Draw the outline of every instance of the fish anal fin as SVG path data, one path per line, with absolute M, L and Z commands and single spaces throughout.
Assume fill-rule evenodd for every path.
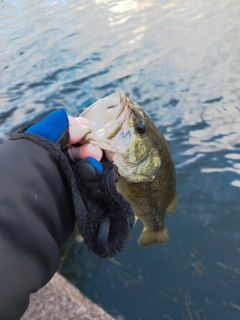
M 154 243 L 160 243 L 162 244 L 167 242 L 170 240 L 167 229 L 166 227 L 165 227 L 158 231 L 151 231 L 144 229 L 143 230 L 140 235 L 138 239 L 138 244 L 142 246 L 148 246 Z
M 174 212 L 176 208 L 177 204 L 177 193 L 176 190 L 173 198 L 171 202 L 168 206 L 166 210 L 168 214 L 168 215 L 172 215 Z

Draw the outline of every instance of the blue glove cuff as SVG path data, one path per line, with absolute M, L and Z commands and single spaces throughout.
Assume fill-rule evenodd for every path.
M 25 132 L 28 133 L 32 133 L 40 135 L 45 138 L 55 143 L 56 143 L 66 129 L 68 128 L 69 124 L 67 114 L 65 110 L 61 108 L 51 113 L 42 120 L 28 128 Z
M 92 157 L 89 156 L 87 157 L 86 158 L 91 165 L 101 173 L 103 173 L 103 167 L 101 163 L 101 162 L 96 159 Z

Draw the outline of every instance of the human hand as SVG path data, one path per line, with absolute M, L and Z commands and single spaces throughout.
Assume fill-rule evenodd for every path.
M 71 116 L 68 116 L 69 126 L 69 142 L 66 147 L 68 148 L 68 152 L 72 160 L 75 162 L 81 159 L 85 158 L 89 156 L 94 158 L 100 161 L 103 155 L 103 151 L 99 147 L 91 145 L 90 143 L 85 143 L 82 139 L 91 129 L 89 120 L 85 118 L 81 117 L 77 117 L 75 118 Z M 73 145 L 75 144 L 77 143 L 81 144 L 78 148 Z
M 67 149 L 70 157 L 74 162 L 89 156 L 94 158 L 100 161 L 103 155 L 103 151 L 99 148 L 83 141 L 82 139 L 87 133 L 91 131 L 90 122 L 86 119 L 82 117 L 76 117 L 68 116 L 64 109 L 61 108 L 51 113 L 40 121 L 33 125 L 29 127 L 26 131 L 26 133 L 33 133 L 42 136 L 55 143 L 60 144 L 61 148 Z M 80 146 L 76 147 L 75 144 L 80 143 Z M 62 138 L 62 136 L 68 139 Z M 66 145 L 66 140 L 68 142 Z

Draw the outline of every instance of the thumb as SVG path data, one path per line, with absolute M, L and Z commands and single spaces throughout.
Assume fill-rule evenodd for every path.
M 69 142 L 70 144 L 74 144 L 78 142 L 91 130 L 90 123 L 86 118 L 81 117 L 77 117 L 75 118 L 71 116 L 68 116 L 69 124 Z

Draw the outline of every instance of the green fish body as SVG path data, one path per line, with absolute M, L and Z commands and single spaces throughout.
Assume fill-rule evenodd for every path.
M 144 225 L 143 230 L 139 236 L 138 243 L 143 246 L 147 246 L 156 243 L 164 243 L 169 240 L 168 231 L 164 224 L 165 213 L 172 214 L 176 208 L 177 200 L 177 194 L 175 188 L 175 170 L 173 161 L 166 140 L 148 116 L 138 104 L 130 99 L 122 92 L 119 92 L 99 100 L 85 110 L 80 116 L 85 117 L 92 123 L 92 132 L 86 135 L 85 140 L 103 149 L 107 158 L 112 161 L 118 167 L 120 178 L 117 184 L 118 191 L 124 195 L 132 205 L 135 216 L 141 220 Z

